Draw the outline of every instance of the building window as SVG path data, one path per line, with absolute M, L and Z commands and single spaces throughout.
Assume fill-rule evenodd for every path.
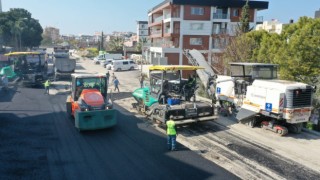
M 194 15 L 204 15 L 204 8 L 200 7 L 191 7 L 191 14 Z
M 190 38 L 190 45 L 202 45 L 202 38 Z
M 142 24 L 141 27 L 143 30 L 145 27 L 145 25 Z
M 190 29 L 193 30 L 203 30 L 204 24 L 202 23 L 191 23 L 190 25 Z
M 234 17 L 238 17 L 239 15 L 239 9 L 234 9 L 233 11 L 233 15 Z
M 143 35 L 144 33 L 144 31 L 140 31 L 140 34 Z

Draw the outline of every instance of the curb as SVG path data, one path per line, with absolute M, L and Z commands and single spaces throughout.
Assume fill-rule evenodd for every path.
M 320 132 L 319 132 L 305 128 L 302 128 L 302 131 L 305 132 L 318 136 L 320 136 Z
M 302 131 L 316 136 L 320 136 L 320 132 L 313 130 L 311 130 L 306 128 L 302 128 Z M 210 101 L 211 100 L 206 98 L 199 96 L 201 97 L 197 96 L 198 99 L 206 101 Z

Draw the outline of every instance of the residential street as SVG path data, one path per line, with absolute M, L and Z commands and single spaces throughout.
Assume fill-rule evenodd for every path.
M 320 157 L 316 155 L 320 146 L 319 135 L 304 132 L 300 134 L 291 134 L 285 137 L 280 137 L 273 133 L 257 128 L 250 128 L 241 124 L 237 124 L 235 120 L 229 117 L 220 117 L 217 121 L 185 126 L 178 129 L 179 134 L 177 138 L 179 151 L 171 152 L 166 151 L 166 137 L 164 128 L 155 123 L 145 119 L 143 115 L 138 114 L 131 104 L 135 101 L 130 93 L 139 86 L 138 78 L 140 70 L 115 72 L 120 82 L 120 93 L 111 93 L 115 108 L 118 112 L 118 124 L 114 128 L 97 131 L 79 133 L 74 126 L 74 121 L 66 116 L 65 102 L 68 91 L 69 81 L 58 81 L 53 83 L 49 96 L 44 94 L 44 89 L 23 88 L 19 86 L 11 86 L 8 95 L 1 91 L 0 104 L 1 109 L 0 120 L 1 151 L 0 160 L 0 179 L 129 179 L 161 179 L 165 178 L 176 179 L 237 179 L 236 175 L 242 179 L 318 179 L 320 172 Z M 105 69 L 89 60 L 82 59 L 78 60 L 76 73 L 106 73 Z M 113 90 L 112 83 L 109 88 Z
M 0 92 L 0 135 L 1 139 L 0 146 L 0 179 L 125 179 L 238 179 L 236 176 L 180 144 L 179 151 L 167 151 L 166 146 L 166 135 L 158 131 L 151 125 L 136 117 L 117 104 L 113 105 L 118 111 L 118 123 L 114 128 L 97 131 L 78 132 L 74 125 L 74 120 L 67 117 L 65 107 L 67 93 L 64 87 L 59 91 L 55 90 L 59 83 L 69 84 L 62 81 L 54 85 L 50 91 L 50 95 L 45 95 L 43 88 L 25 88 L 18 86 L 10 86 L 9 92 Z M 120 94 L 123 96 L 114 95 L 118 100 L 131 95 L 128 93 Z M 78 71 L 81 72 L 86 67 L 83 63 L 78 63 Z M 125 91 L 125 87 L 120 90 Z
M 221 116 L 217 121 L 188 126 L 179 129 L 178 141 L 198 154 L 223 167 L 233 173 L 242 178 L 255 179 L 253 178 L 274 179 L 284 178 L 295 179 L 300 179 L 317 177 L 320 173 L 320 156 L 313 156 L 317 154 L 317 150 L 320 146 L 320 135 L 303 132 L 300 134 L 290 134 L 284 137 L 279 136 L 269 131 L 264 130 L 260 128 L 250 128 L 242 124 L 238 124 L 234 118 Z M 116 104 L 128 110 L 124 113 L 130 116 L 134 115 L 145 120 L 146 123 L 152 123 L 150 124 L 165 135 L 164 129 L 146 119 L 143 115 L 138 114 L 131 104 L 135 102 L 134 98 L 131 95 L 132 91 L 139 87 L 138 77 L 140 76 L 140 70 L 128 71 L 114 72 L 120 81 L 120 93 L 114 93 L 113 96 Z M 84 63 L 87 70 L 93 72 L 105 72 L 107 70 L 98 65 L 94 65 L 90 60 L 80 61 Z M 305 152 L 308 148 L 308 153 Z

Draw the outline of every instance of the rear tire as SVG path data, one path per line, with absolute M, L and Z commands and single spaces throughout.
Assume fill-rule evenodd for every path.
M 121 71 L 121 68 L 118 68 L 117 71 Z
M 129 71 L 130 70 L 133 70 L 134 68 L 135 67 L 130 67 Z
M 256 124 L 256 123 L 255 119 L 252 119 L 248 121 L 248 126 L 252 128 L 254 128 Z
M 303 124 L 301 123 L 297 123 L 299 124 L 290 124 L 288 128 L 289 128 L 289 131 L 297 134 L 301 133 Z

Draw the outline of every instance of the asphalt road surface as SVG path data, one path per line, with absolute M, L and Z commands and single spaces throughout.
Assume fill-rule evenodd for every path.
M 126 113 L 124 108 L 114 105 L 118 112 L 118 124 L 114 128 L 96 131 L 78 132 L 74 126 L 73 120 L 67 117 L 65 107 L 66 93 L 60 93 L 56 95 L 44 95 L 44 89 L 26 88 L 11 86 L 9 92 L 0 91 L 0 179 L 124 179 L 192 179 L 196 180 L 205 179 L 238 179 L 237 177 L 201 156 L 179 144 L 179 151 L 166 151 L 166 136 L 136 117 Z

